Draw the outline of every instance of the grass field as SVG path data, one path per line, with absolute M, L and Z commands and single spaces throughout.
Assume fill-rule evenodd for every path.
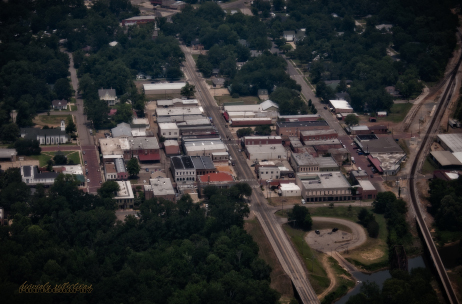
M 244 227 L 247 232 L 251 235 L 254 241 L 258 244 L 259 248 L 259 257 L 263 259 L 272 269 L 271 276 L 271 282 L 270 287 L 278 291 L 282 295 L 281 300 L 293 298 L 294 295 L 291 281 L 283 269 L 279 261 L 258 220 L 256 219 L 245 221 Z
M 391 107 L 390 111 L 386 117 L 382 117 L 378 118 L 378 122 L 383 121 L 389 121 L 397 123 L 403 121 L 405 117 L 411 108 L 412 108 L 413 104 L 409 103 L 405 103 L 403 104 L 395 104 Z
M 423 174 L 429 174 L 434 172 L 437 168 L 433 162 L 434 161 L 429 160 L 429 158 L 427 157 L 422 165 L 421 172 Z
M 39 162 L 39 166 L 42 167 L 46 166 L 49 159 L 50 160 L 51 159 L 56 155 L 57 151 L 55 152 L 42 152 L 42 154 L 38 155 L 29 156 L 29 158 L 40 161 Z M 80 159 L 79 152 L 77 151 L 62 151 L 63 154 L 67 156 L 68 161 L 72 160 L 76 165 L 81 164 Z
M 245 96 L 237 98 L 233 98 L 229 95 L 225 95 L 223 96 L 215 96 L 215 100 L 216 100 L 218 105 L 222 105 L 223 103 L 230 102 L 244 101 L 244 104 L 249 105 L 254 104 L 258 104 L 259 100 L 260 101 L 258 97 L 254 96 Z
M 197 62 L 199 55 L 200 54 L 193 54 L 191 55 L 195 62 L 197 63 Z
M 68 118 L 72 116 L 70 115 L 40 115 L 39 118 L 40 123 L 44 125 L 51 125 L 49 126 L 56 125 L 60 125 L 61 120 L 63 120 L 67 121 Z
M 323 254 L 311 249 L 308 245 L 304 239 L 306 232 L 301 230 L 295 229 L 286 224 L 282 226 L 286 232 L 289 236 L 291 240 L 305 264 L 308 271 L 309 280 L 313 288 L 317 294 L 321 293 L 330 285 L 330 281 L 325 270 L 322 265 L 321 260 Z

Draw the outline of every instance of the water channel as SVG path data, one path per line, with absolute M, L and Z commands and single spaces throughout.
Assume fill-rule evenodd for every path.
M 359 271 L 351 272 L 356 281 L 366 282 L 368 281 L 377 283 L 381 289 L 386 279 L 392 278 L 388 269 L 370 274 L 365 274 Z M 425 262 L 423 256 L 419 256 L 408 260 L 408 265 L 409 271 L 414 268 L 423 267 L 421 268 L 426 268 Z M 363 284 L 359 283 L 347 294 L 334 303 L 339 304 L 345 304 L 351 296 L 359 293 L 362 285 Z

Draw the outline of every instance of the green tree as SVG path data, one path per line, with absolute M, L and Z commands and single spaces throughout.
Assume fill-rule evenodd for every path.
M 312 221 L 310 213 L 307 207 L 298 205 L 295 205 L 291 211 L 289 211 L 288 218 L 289 224 L 290 222 L 293 227 L 304 229 L 302 230 L 311 230 L 312 225 Z
M 356 115 L 352 114 L 349 114 L 345 119 L 345 123 L 349 126 L 353 126 L 359 124 L 359 119 Z
M 117 110 L 116 115 L 115 113 L 114 119 L 116 123 L 120 123 L 124 122 L 127 123 L 131 123 L 133 116 L 132 106 L 130 104 L 124 103 L 120 103 L 115 106 Z
M 255 131 L 256 134 L 261 135 L 271 135 L 271 133 L 272 131 L 270 126 L 268 125 L 258 125 L 260 126 L 256 126 L 254 131 Z
M 0 135 L 2 140 L 6 142 L 14 142 L 20 135 L 20 130 L 17 124 L 13 123 L 9 123 L 2 126 L 1 125 L 0 131 Z
M 141 168 L 139 164 L 137 159 L 135 158 L 131 158 L 127 164 L 127 169 L 128 173 L 132 176 L 136 176 L 140 171 Z
M 181 95 L 186 97 L 189 98 L 193 96 L 194 96 L 195 92 L 195 87 L 194 85 L 190 85 L 187 81 L 185 86 L 181 88 Z
M 369 221 L 367 225 L 367 229 L 369 236 L 373 238 L 377 238 L 379 234 L 379 225 L 375 219 Z
M 379 192 L 376 198 L 372 204 L 373 207 L 375 212 L 380 214 L 384 214 L 392 204 L 393 203 L 397 200 L 396 195 L 392 192 L 388 191 L 386 192 Z
M 65 130 L 65 131 L 67 134 L 71 134 L 77 131 L 77 129 L 75 123 L 73 121 L 72 117 L 69 117 L 67 120 L 67 124 Z
M 33 155 L 40 155 L 41 151 L 41 149 L 37 140 L 29 139 L 21 139 L 23 138 L 19 139 L 15 142 L 14 146 L 19 156 L 20 155 L 24 155 L 28 156 Z
M 46 170 L 51 172 L 52 170 L 53 172 L 53 164 L 54 164 L 52 159 L 50 159 L 47 161 L 47 165 Z
M 57 165 L 66 165 L 67 163 L 67 158 L 63 153 L 58 151 L 54 157 L 53 158 L 54 163 Z
M 240 137 L 249 136 L 253 134 L 253 130 L 250 128 L 241 128 L 236 131 L 237 136 Z
M 70 82 L 71 81 L 67 78 L 61 78 L 56 81 L 54 86 L 54 90 L 58 99 L 63 99 L 68 100 L 71 98 L 73 91 Z
M 105 181 L 107 182 L 103 183 L 101 187 L 97 190 L 99 195 L 103 198 L 111 198 L 115 197 L 115 196 L 120 189 L 120 188 L 117 182 L 113 181 Z

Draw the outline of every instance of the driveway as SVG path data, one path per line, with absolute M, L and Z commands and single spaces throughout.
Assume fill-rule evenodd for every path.
M 324 217 L 312 217 L 313 223 L 329 223 L 334 227 L 339 224 L 349 227 L 353 233 L 346 232 L 339 230 L 333 233 L 331 229 L 326 229 L 320 230 L 320 234 L 316 234 L 315 231 L 311 231 L 306 235 L 305 240 L 311 248 L 326 253 L 334 251 L 339 252 L 355 248 L 363 244 L 367 238 L 364 228 L 358 224 L 348 220 L 336 218 Z

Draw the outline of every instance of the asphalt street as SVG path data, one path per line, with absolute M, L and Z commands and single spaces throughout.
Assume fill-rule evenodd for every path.
M 282 266 L 291 279 L 303 303 L 320 303 L 306 276 L 305 269 L 278 222 L 261 191 L 253 191 L 251 198 L 251 210 L 259 220 Z M 215 101 L 207 89 L 204 79 L 200 77 L 196 71 L 195 63 L 190 53 L 189 49 L 182 45 L 182 49 L 185 54 L 186 59 L 185 64 L 185 71 L 189 81 L 195 84 L 197 90 L 196 97 L 200 100 L 205 111 L 209 117 L 212 117 L 214 124 L 223 138 L 233 138 L 229 129 L 225 128 L 225 121 Z M 238 152 L 238 146 L 231 144 L 230 140 L 225 140 L 230 154 L 235 163 L 235 171 L 240 180 L 247 179 L 250 186 L 256 189 L 259 187 L 245 159 L 242 154 Z

